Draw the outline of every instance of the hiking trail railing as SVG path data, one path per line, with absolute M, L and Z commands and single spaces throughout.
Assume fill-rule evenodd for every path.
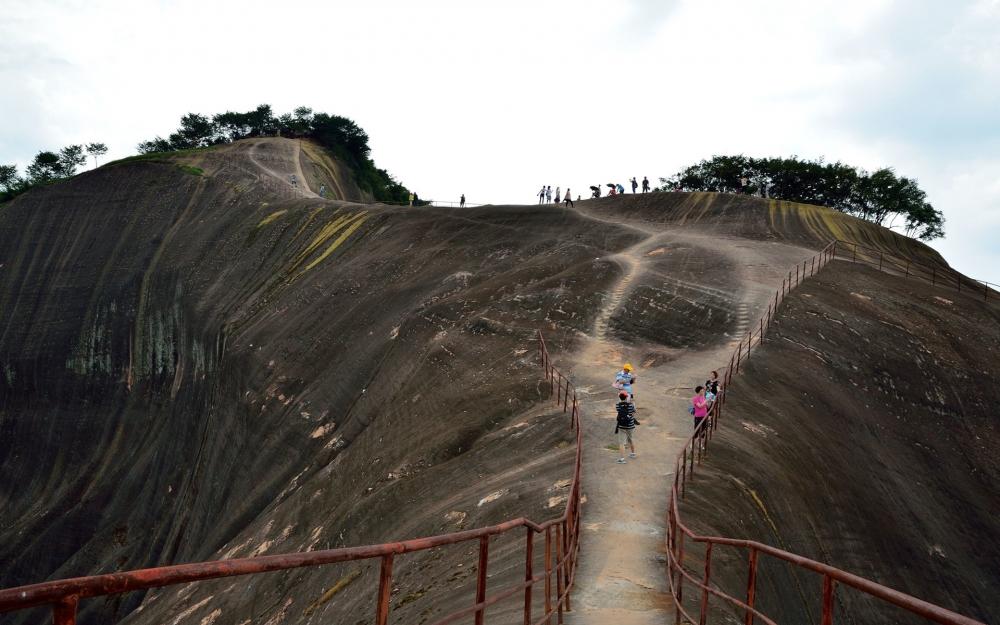
M 984 300 L 988 300 L 992 289 L 994 298 L 998 297 L 996 292 L 1000 285 L 981 280 L 970 278 L 950 268 L 926 264 L 886 254 L 880 250 L 859 245 L 855 243 L 838 239 L 834 248 L 835 257 L 876 267 L 880 271 L 909 278 L 923 280 L 932 284 L 954 289 L 958 291 L 973 294 L 982 294 Z
M 684 498 L 696 471 L 696 467 L 701 465 L 724 413 L 729 385 L 743 363 L 750 359 L 752 348 L 756 345 L 758 349 L 771 325 L 778 307 L 790 291 L 836 258 L 838 241 L 833 241 L 813 257 L 790 271 L 756 327 L 751 329 L 739 344 L 729 363 L 720 393 L 711 407 L 708 418 L 703 420 L 676 458 L 666 517 L 666 541 L 668 586 L 675 603 L 675 623 L 706 625 L 709 621 L 710 598 L 720 602 L 733 611 L 742 612 L 745 625 L 752 625 L 756 620 L 767 625 L 777 625 L 775 621 L 756 608 L 759 561 L 765 555 L 822 577 L 822 585 L 816 584 L 816 598 L 821 610 L 821 625 L 834 625 L 834 594 L 838 585 L 847 586 L 918 616 L 947 625 L 986 625 L 975 620 L 845 571 L 756 541 L 698 535 L 681 521 L 679 502 Z M 714 547 L 730 547 L 746 552 L 747 572 L 746 594 L 740 598 L 727 594 L 712 583 L 712 560 Z M 702 571 L 692 571 L 685 566 L 687 541 L 704 545 Z M 695 608 L 687 609 L 684 602 L 685 583 L 695 591 Z M 731 616 L 724 622 L 732 622 Z
M 394 562 L 398 556 L 443 546 L 478 541 L 477 578 L 475 592 L 469 606 L 440 618 L 433 625 L 442 625 L 469 618 L 477 625 L 486 622 L 486 609 L 502 600 L 523 594 L 523 625 L 551 625 L 554 617 L 562 625 L 564 611 L 570 610 L 570 591 L 574 583 L 579 547 L 582 439 L 576 390 L 566 377 L 553 365 L 543 335 L 537 332 L 539 354 L 551 396 L 569 417 L 569 425 L 575 436 L 576 449 L 572 479 L 565 509 L 560 517 L 540 523 L 521 517 L 491 526 L 398 542 L 356 547 L 185 564 L 58 580 L 0 590 L 0 613 L 51 605 L 54 625 L 75 625 L 80 600 L 219 578 L 271 572 L 377 558 L 382 561 L 374 609 L 376 625 L 387 625 L 390 613 Z M 519 529 L 525 528 L 524 559 L 524 582 L 487 594 L 487 576 L 491 538 Z M 535 534 L 544 536 L 543 570 L 536 572 Z M 533 593 L 537 584 L 542 584 L 542 614 L 535 620 Z

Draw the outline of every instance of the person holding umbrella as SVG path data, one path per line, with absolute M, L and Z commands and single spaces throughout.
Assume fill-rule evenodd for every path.
M 599 198 L 601 195 L 601 190 L 599 186 L 593 186 L 593 185 L 589 187 L 592 191 L 592 198 Z
M 610 189 L 609 194 L 607 195 L 612 196 L 617 194 L 617 185 L 614 183 L 608 183 L 607 185 Z

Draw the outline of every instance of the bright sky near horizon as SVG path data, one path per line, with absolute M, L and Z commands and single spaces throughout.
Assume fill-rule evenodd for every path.
M 947 237 L 933 243 L 952 265 L 971 276 L 1000 284 L 1000 0 L 909 1 L 865 0 L 678 0 L 450 2 L 390 0 L 366 2 L 282 2 L 186 0 L 0 0 L 0 162 L 24 166 L 37 151 L 96 140 L 110 145 L 109 159 L 131 155 L 139 141 L 172 132 L 182 114 L 246 110 L 267 102 L 280 114 L 301 105 L 354 119 L 368 132 L 376 163 L 428 199 L 456 199 L 463 192 L 472 203 L 531 203 L 541 184 L 572 188 L 575 196 L 594 184 L 646 176 L 653 182 L 712 154 L 819 157 L 872 169 L 885 165 L 916 179 L 945 216 Z

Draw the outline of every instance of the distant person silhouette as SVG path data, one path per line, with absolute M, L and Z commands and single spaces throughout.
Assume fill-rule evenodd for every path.
M 620 183 L 618 184 L 617 185 L 617 192 L 620 196 L 621 195 L 625 193 L 625 189 Z
M 566 208 L 572 208 L 575 206 L 571 197 L 571 192 L 569 188 L 567 188 L 564 199 L 564 204 Z
M 411 191 L 409 194 L 409 206 L 413 206 L 414 199 L 414 195 Z
M 560 187 L 557 186 L 557 188 L 555 192 L 555 204 L 559 204 L 560 202 Z
M 460 207 L 464 208 L 466 201 L 466 199 L 464 193 L 463 193 L 460 198 Z
M 545 194 L 546 199 L 546 203 L 551 203 L 552 199 L 552 191 L 551 186 L 547 186 Z
M 637 193 L 638 183 L 635 177 L 633 177 L 630 182 L 631 182 L 631 186 L 633 194 Z
M 650 188 L 649 182 L 647 177 L 644 176 L 644 178 L 642 182 L 642 192 L 645 193 L 649 192 Z
M 319 195 L 322 199 L 326 197 L 326 189 L 325 185 L 321 185 L 319 191 Z
M 546 189 L 544 185 L 543 185 L 537 195 L 538 195 L 539 199 L 539 204 L 543 204 L 545 200 L 545 193 Z

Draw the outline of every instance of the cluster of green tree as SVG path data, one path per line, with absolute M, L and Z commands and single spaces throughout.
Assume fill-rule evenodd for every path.
M 353 121 L 345 117 L 314 112 L 309 107 L 298 107 L 291 113 L 274 116 L 270 105 L 260 105 L 256 109 L 243 113 L 229 111 L 211 116 L 189 113 L 181 118 L 180 127 L 166 138 L 158 137 L 138 144 L 138 151 L 144 154 L 191 149 L 226 143 L 250 137 L 278 135 L 282 136 L 311 138 L 350 167 L 360 188 L 371 193 L 377 201 L 407 202 L 410 192 L 387 172 L 376 167 L 370 156 L 367 133 Z
M 663 190 L 705 191 L 747 193 L 796 202 L 828 206 L 872 222 L 892 228 L 898 218 L 903 218 L 905 233 L 925 241 L 944 236 L 944 216 L 926 201 L 926 195 L 914 179 L 898 176 L 890 167 L 871 172 L 840 163 L 827 163 L 822 160 L 810 161 L 797 158 L 753 158 L 739 155 L 734 156 L 716 156 L 684 169 L 672 177 L 660 179 Z
M 107 153 L 107 146 L 102 143 L 91 143 L 84 145 L 69 145 L 56 152 L 46 151 L 39 152 L 27 168 L 24 176 L 19 175 L 15 165 L 0 165 L 0 202 L 4 202 L 35 186 L 48 183 L 73 176 L 81 166 L 85 165 L 88 153 L 93 158 L 96 166 L 98 157 Z

